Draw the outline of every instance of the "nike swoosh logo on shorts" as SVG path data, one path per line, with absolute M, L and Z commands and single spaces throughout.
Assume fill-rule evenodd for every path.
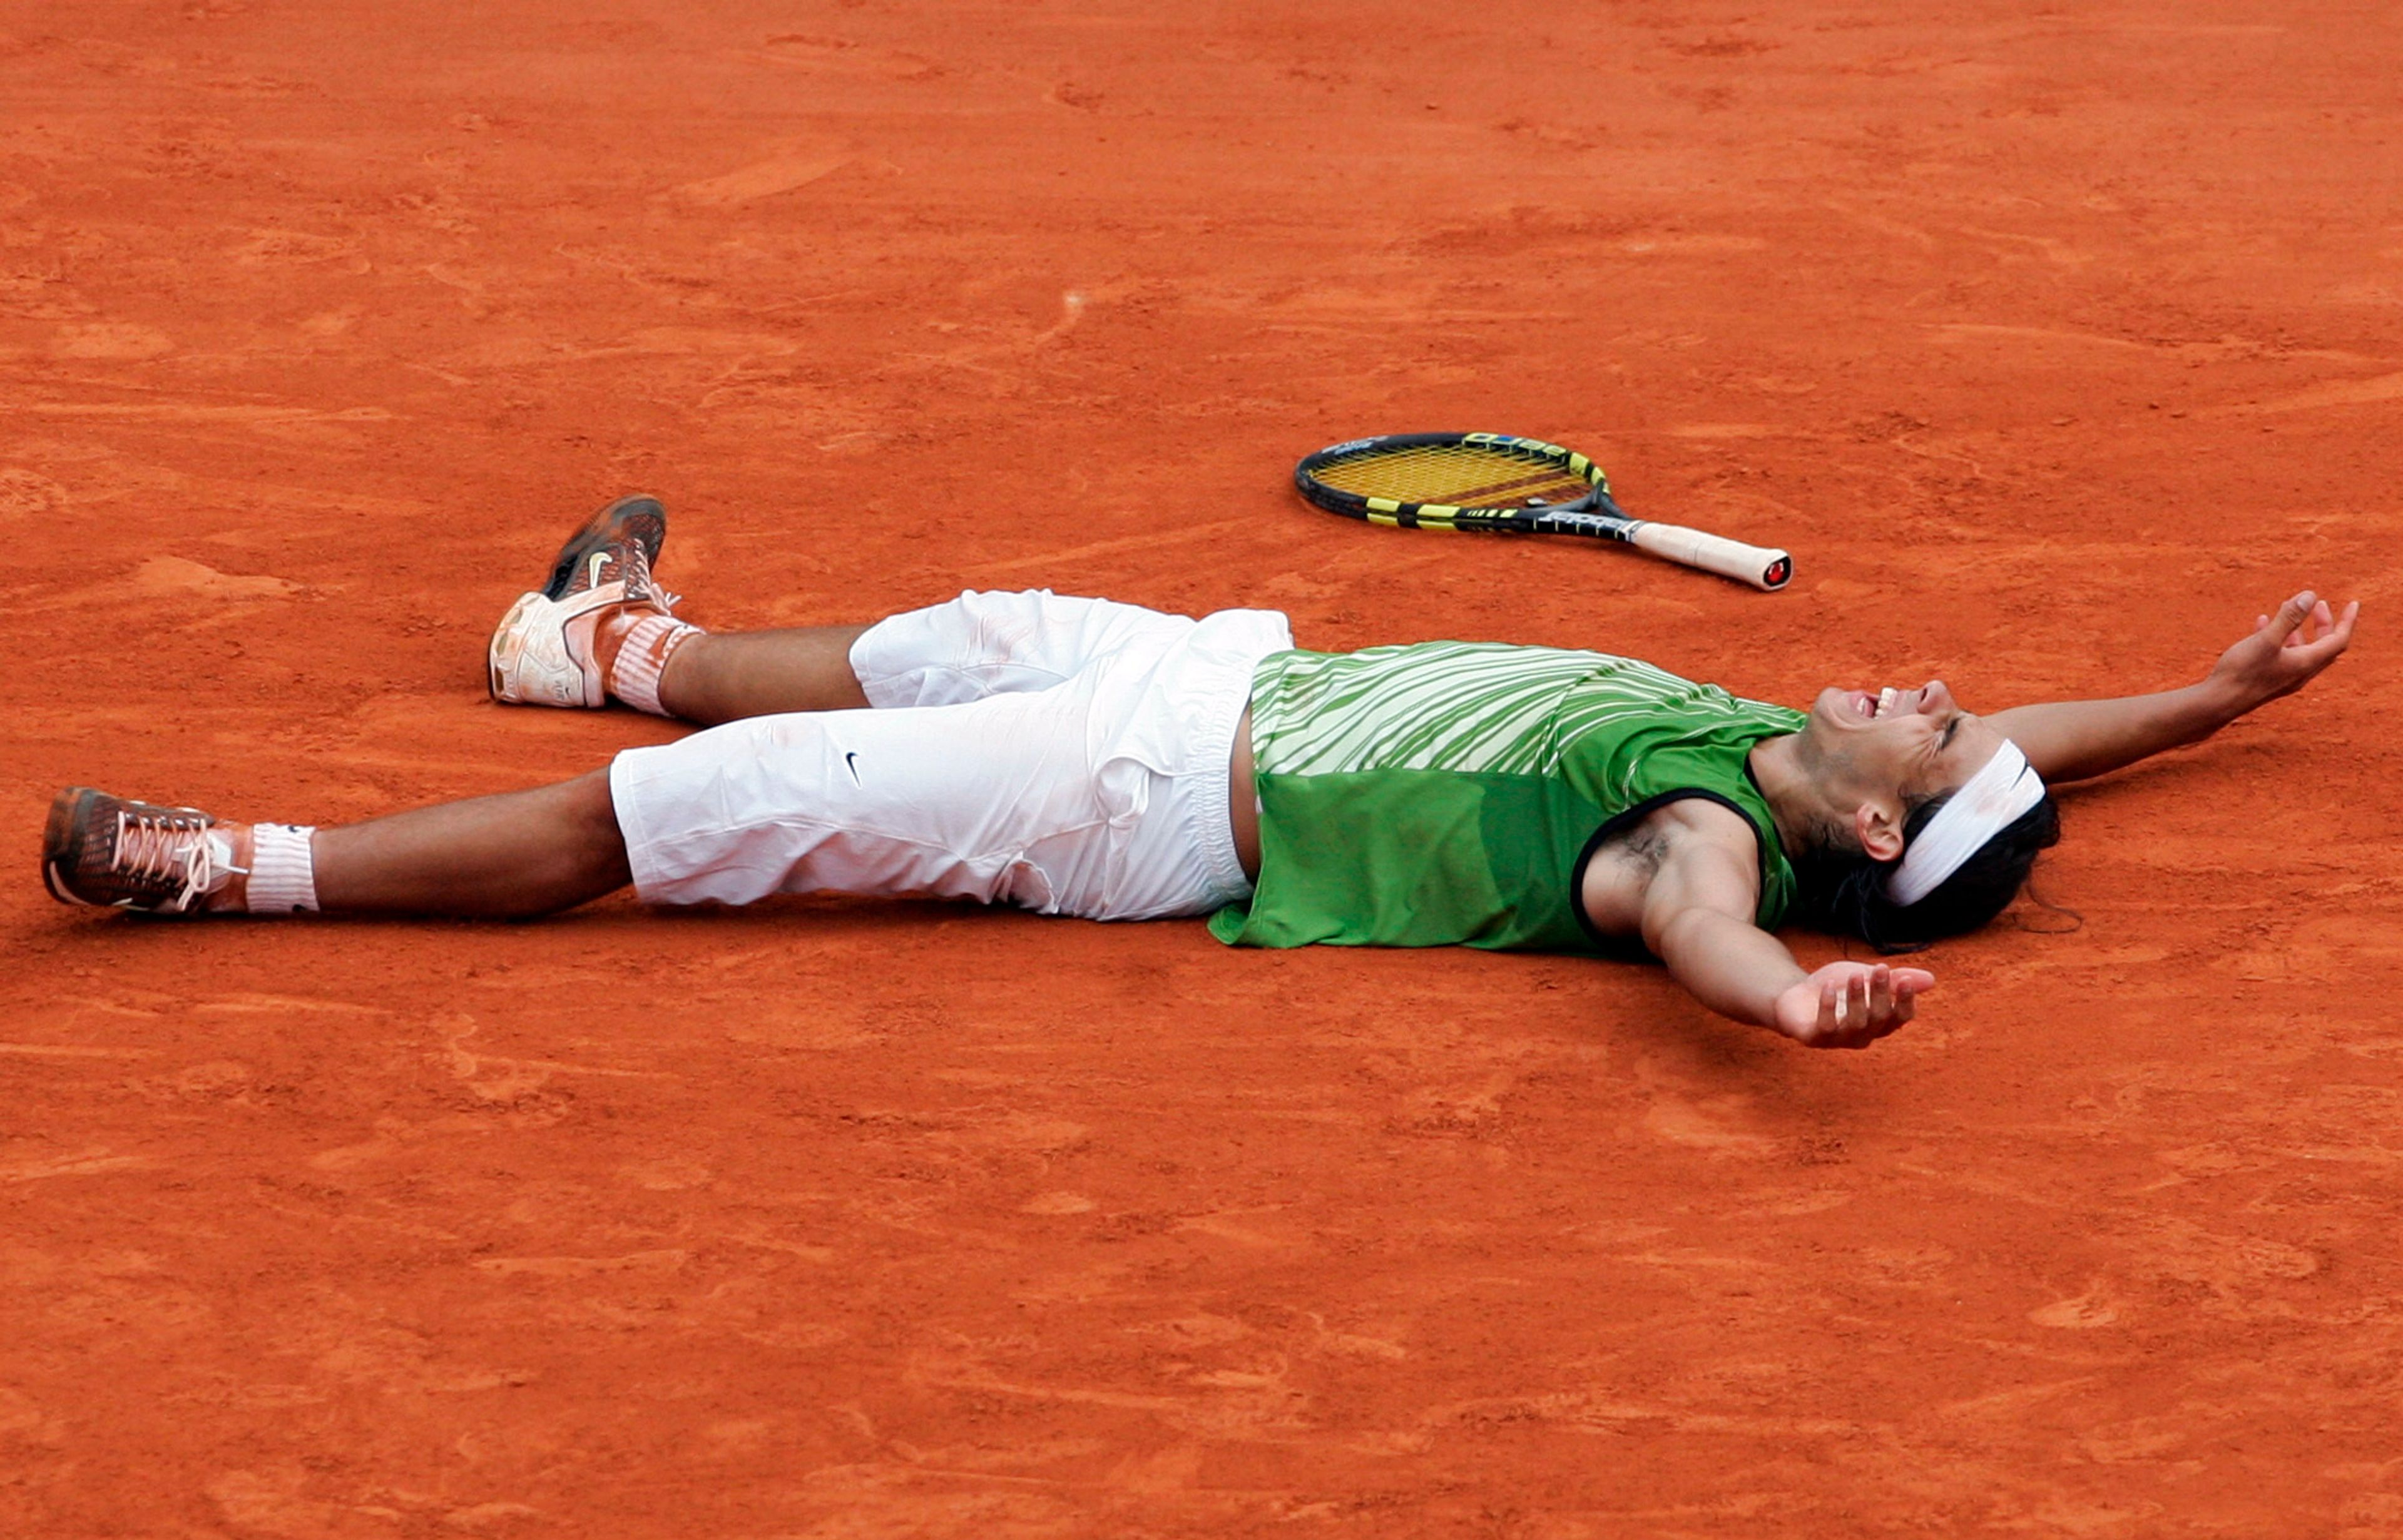
M 855 767 L 856 752 L 847 752 L 845 757 L 847 770 L 851 774 L 855 785 L 861 784 Z

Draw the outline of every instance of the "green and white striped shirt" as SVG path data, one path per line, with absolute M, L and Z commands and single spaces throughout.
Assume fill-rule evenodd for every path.
M 1252 730 L 1261 812 L 1261 876 L 1253 899 L 1213 915 L 1213 933 L 1229 943 L 1281 947 L 1317 943 L 1573 950 L 1625 950 L 1590 931 L 1577 896 L 1585 862 L 1601 839 L 1666 801 L 1702 795 L 1743 814 L 1758 834 L 1763 869 L 1757 923 L 1773 928 L 1791 901 L 1795 885 L 1767 803 L 1744 765 L 1755 743 L 1801 728 L 1803 715 L 1686 681 L 1644 662 L 1591 652 L 1450 642 L 1372 648 L 1345 655 L 1284 652 L 1264 659 L 1254 677 Z

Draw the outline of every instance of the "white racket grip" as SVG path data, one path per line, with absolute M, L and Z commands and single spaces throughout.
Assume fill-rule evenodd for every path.
M 1725 576 L 1766 591 L 1783 588 L 1791 577 L 1792 563 L 1785 550 L 1754 547 L 1690 528 L 1646 520 L 1639 523 L 1630 535 L 1630 542 L 1648 554 Z

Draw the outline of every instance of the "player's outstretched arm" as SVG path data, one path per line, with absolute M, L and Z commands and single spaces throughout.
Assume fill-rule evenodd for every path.
M 2333 663 L 2350 644 L 2360 605 L 2349 603 L 2340 615 L 2308 590 L 2256 621 L 2254 631 L 2229 647 L 2202 682 L 2175 690 L 2113 700 L 2057 702 L 2019 707 L 1990 715 L 1986 721 L 2019 746 L 2044 780 L 2054 784 L 2101 775 L 2174 747 L 2200 741 L 2271 700 L 2295 692 Z
M 1781 942 L 1751 923 L 1757 894 L 1757 852 L 1750 829 L 1724 813 L 1731 829 L 1684 829 L 1670 840 L 1646 892 L 1642 913 L 1643 939 L 1679 982 L 1706 1006 L 1733 1019 L 1770 1028 L 1806 1047 L 1864 1048 L 1912 1019 L 1917 995 L 1935 986 L 1934 975 L 1921 969 L 1840 962 L 1806 973 Z

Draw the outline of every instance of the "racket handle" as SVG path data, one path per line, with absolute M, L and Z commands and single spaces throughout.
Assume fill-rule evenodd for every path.
M 1653 556 L 1704 570 L 1768 591 L 1781 589 L 1791 579 L 1792 560 L 1785 550 L 1754 547 L 1690 528 L 1646 520 L 1638 523 L 1629 536 L 1630 543 Z

